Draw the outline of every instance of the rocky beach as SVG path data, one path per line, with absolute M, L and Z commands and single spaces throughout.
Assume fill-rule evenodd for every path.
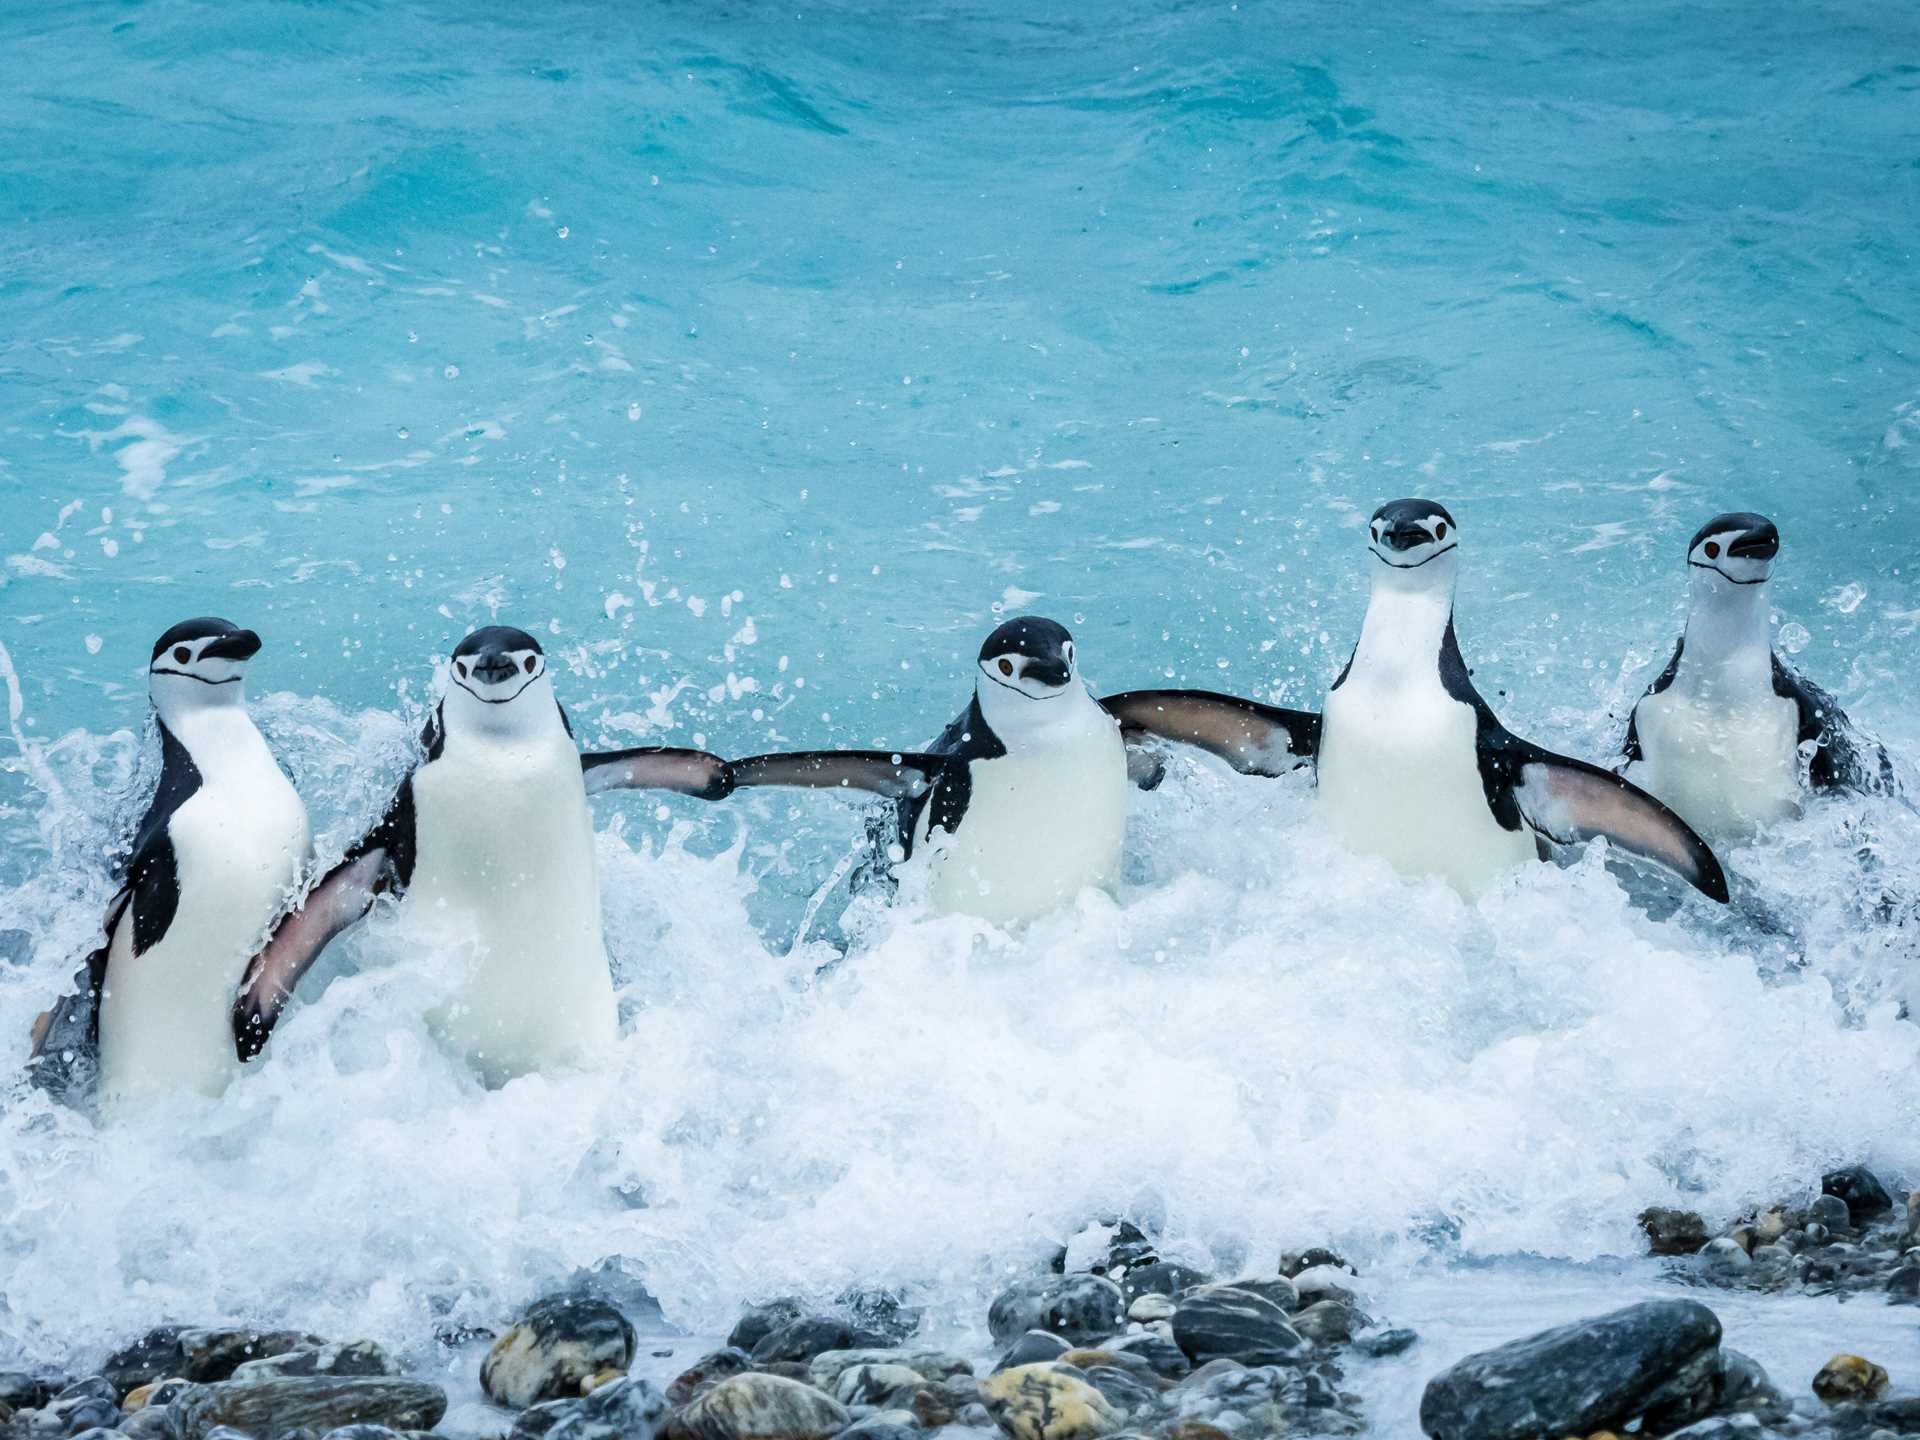
M 1857 1165 L 1824 1175 L 1819 1190 L 1714 1228 L 1699 1215 L 1661 1207 L 1640 1217 L 1652 1254 L 1664 1258 L 1663 1294 L 1513 1337 L 1438 1367 L 1418 1332 L 1379 1313 L 1369 1280 L 1330 1247 L 1283 1252 L 1269 1271 L 1221 1277 L 1161 1254 L 1154 1235 L 1126 1220 L 1091 1223 L 1043 1267 L 1006 1285 L 975 1324 L 930 1340 L 922 1308 L 884 1290 L 849 1290 L 824 1303 L 783 1296 L 750 1307 L 711 1349 L 632 1318 L 588 1284 L 545 1296 L 497 1327 L 450 1327 L 408 1349 L 409 1365 L 372 1340 L 235 1326 L 160 1326 L 65 1374 L 42 1368 L 0 1373 L 0 1435 L 12 1440 L 491 1440 L 1273 1440 L 1287 1436 L 1426 1436 L 1433 1440 L 1618 1440 L 1627 1435 L 1717 1440 L 1886 1440 L 1920 1433 L 1920 1343 L 1881 1359 L 1849 1349 L 1844 1309 L 1826 1361 L 1809 1374 L 1770 1374 L 1715 1312 L 1714 1290 L 1738 1289 L 1746 1306 L 1843 1293 L 1857 1305 L 1906 1306 L 1914 1302 L 1920 1194 L 1899 1205 L 1876 1175 Z M 1399 1413 L 1399 1397 L 1418 1387 L 1417 1414 Z

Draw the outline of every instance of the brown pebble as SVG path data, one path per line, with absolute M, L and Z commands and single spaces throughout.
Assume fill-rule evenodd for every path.
M 1816 1395 L 1830 1405 L 1877 1398 L 1886 1390 L 1889 1382 L 1888 1372 L 1880 1366 L 1857 1355 L 1842 1353 L 1831 1358 L 1813 1379 L 1812 1387 Z

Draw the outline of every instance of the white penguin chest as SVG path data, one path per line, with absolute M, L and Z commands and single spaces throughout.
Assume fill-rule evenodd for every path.
M 415 866 L 403 907 L 409 922 L 429 941 L 457 946 L 471 959 L 471 971 L 458 998 L 430 1017 L 445 1039 L 492 1085 L 533 1070 L 586 1060 L 613 1041 L 615 1002 L 602 935 L 592 828 L 577 749 L 563 733 L 557 740 L 510 744 L 449 738 L 441 757 L 414 772 Z
M 112 936 L 100 1021 L 102 1080 L 108 1092 L 128 1092 L 154 1083 L 218 1092 L 238 1067 L 229 1015 L 240 980 L 268 927 L 291 892 L 312 845 L 307 811 L 251 721 L 240 710 L 200 718 L 181 736 L 201 773 L 201 785 L 170 817 L 167 834 L 173 853 L 177 896 L 171 922 L 159 942 L 137 957 L 131 952 L 137 897 Z
M 1445 692 L 1435 665 L 1428 676 L 1409 671 L 1375 673 L 1357 664 L 1326 702 L 1317 768 L 1317 798 L 1333 829 L 1353 849 L 1383 857 L 1404 873 L 1438 875 L 1471 896 L 1511 864 L 1538 857 L 1530 832 L 1504 830 L 1492 816 L 1478 765 L 1476 713 Z
M 1712 698 L 1677 687 L 1644 698 L 1636 709 L 1634 722 L 1643 758 L 1628 767 L 1628 777 L 1659 798 L 1698 831 L 1713 836 L 1742 837 L 1798 811 L 1800 796 L 1800 761 L 1798 753 L 1798 711 L 1792 702 L 1766 689 L 1732 699 Z
M 1008 755 L 970 765 L 971 797 L 954 834 L 927 835 L 933 806 L 922 809 L 914 853 L 929 855 L 931 901 L 937 909 L 975 915 L 1001 925 L 1024 922 L 1065 903 L 1087 887 L 1111 888 L 1118 880 L 1127 806 L 1126 759 L 1118 728 L 1089 703 L 1086 720 L 1042 739 L 1011 745 Z

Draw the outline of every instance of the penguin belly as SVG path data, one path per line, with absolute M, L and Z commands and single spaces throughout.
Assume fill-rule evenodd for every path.
M 1399 687 L 1368 687 L 1350 682 L 1328 695 L 1317 765 L 1317 799 L 1334 832 L 1353 850 L 1384 857 L 1405 875 L 1436 875 L 1470 898 L 1513 864 L 1539 859 L 1531 832 L 1504 830 L 1491 814 L 1478 767 L 1476 713 L 1437 688 L 1406 693 Z
M 1692 695 L 1669 691 L 1645 697 L 1636 710 L 1635 722 L 1642 758 L 1628 766 L 1627 777 L 1657 797 L 1702 835 L 1743 838 L 1776 821 L 1798 813 L 1800 805 L 1800 758 L 1798 752 L 1798 713 L 1791 701 L 1771 694 L 1735 705 L 1712 704 Z
M 459 996 L 428 1016 L 433 1029 L 493 1088 L 524 1074 L 590 1063 L 611 1049 L 617 1029 L 616 1003 L 602 933 L 593 836 L 577 749 L 563 735 L 558 743 L 533 745 L 450 739 L 442 757 L 414 772 L 415 866 L 405 903 L 408 919 L 428 940 L 467 950 L 473 967 Z
M 936 910 L 973 915 L 1001 926 L 1029 921 L 1071 900 L 1085 887 L 1111 888 L 1118 880 L 1127 806 L 1126 757 L 1117 728 L 1107 722 L 1104 735 L 1093 728 L 1070 743 L 1041 745 L 970 765 L 971 796 L 954 834 L 931 836 L 929 899 Z M 923 810 L 916 852 L 924 845 L 931 806 Z
M 99 1016 L 101 1087 L 109 1097 L 160 1086 L 218 1094 L 240 1069 L 230 1015 L 246 967 L 293 888 L 311 844 L 308 816 L 293 788 L 261 743 L 264 762 L 246 781 L 204 786 L 179 807 L 167 824 L 179 894 L 173 917 L 162 940 L 137 957 L 131 952 L 137 897 L 114 928 Z

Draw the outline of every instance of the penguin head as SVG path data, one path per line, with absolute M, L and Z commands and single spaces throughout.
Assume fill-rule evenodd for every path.
M 1726 585 L 1751 586 L 1763 584 L 1771 577 L 1772 563 L 1779 550 L 1779 534 L 1774 524 L 1766 517 L 1752 512 L 1733 512 L 1713 517 L 1694 535 L 1688 547 L 1688 564 L 1693 568 L 1695 580 L 1719 588 Z
M 1068 693 L 1077 675 L 1074 646 L 1070 633 L 1055 621 L 1027 615 L 1003 623 L 987 637 L 977 658 L 982 677 L 978 684 L 984 695 L 993 688 L 1042 703 Z
M 262 646 L 257 634 L 218 617 L 201 617 L 183 621 L 167 629 L 154 644 L 149 670 L 150 697 L 164 720 L 181 711 L 217 705 L 241 703 L 245 665 Z
M 471 633 L 456 646 L 450 658 L 449 682 L 441 713 L 449 731 L 464 728 L 496 733 L 529 733 L 548 723 L 558 723 L 558 704 L 548 677 L 546 659 L 540 643 L 527 632 L 508 626 L 486 626 Z
M 1457 573 L 1458 530 L 1454 519 L 1443 506 L 1430 500 L 1410 498 L 1388 502 L 1376 510 L 1369 523 L 1369 551 L 1387 572 L 1376 571 L 1375 579 L 1390 578 L 1401 588 L 1450 588 Z

